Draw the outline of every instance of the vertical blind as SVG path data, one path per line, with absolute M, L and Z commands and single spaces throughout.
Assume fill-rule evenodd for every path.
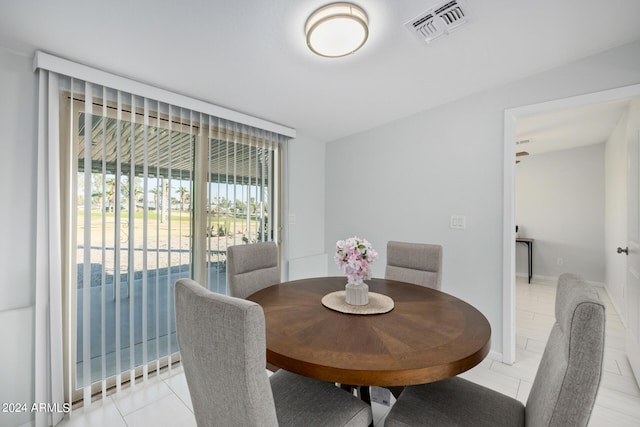
M 60 114 L 60 159 L 62 179 L 62 212 L 63 284 L 65 315 L 65 401 L 90 403 L 97 393 L 106 396 L 112 389 L 120 390 L 123 384 L 146 380 L 150 371 L 170 366 L 179 358 L 173 309 L 173 284 L 181 277 L 192 277 L 215 292 L 226 293 L 226 248 L 231 245 L 278 239 L 280 153 L 288 136 L 105 85 L 48 71 L 56 76 Z

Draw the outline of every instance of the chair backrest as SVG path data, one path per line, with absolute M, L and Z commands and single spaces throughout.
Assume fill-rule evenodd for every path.
M 442 258 L 443 250 L 441 245 L 389 241 L 387 245 L 387 263 L 385 273 L 385 279 L 402 281 L 436 289 L 441 289 L 442 271 Z
M 227 248 L 227 283 L 229 287 L 229 295 L 240 298 L 244 298 L 262 289 L 272 285 L 280 283 L 280 273 L 278 267 L 278 254 L 277 245 L 273 242 L 261 242 L 254 244 L 247 244 L 231 246 Z
M 562 274 L 558 280 L 555 309 L 556 320 L 546 346 L 527 402 L 525 413 L 527 426 L 586 426 L 590 417 L 601 379 L 605 334 L 605 308 L 595 289 L 576 274 Z
M 213 293 L 190 279 L 180 279 L 175 284 L 175 301 L 177 336 L 183 365 L 198 426 L 278 426 L 271 386 L 265 369 L 266 347 L 264 312 L 258 304 L 246 300 Z

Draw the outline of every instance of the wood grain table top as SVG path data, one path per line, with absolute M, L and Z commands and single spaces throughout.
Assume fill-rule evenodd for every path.
M 302 375 L 327 381 L 353 385 L 394 386 L 426 383 L 452 377 L 469 369 L 481 362 L 489 352 L 491 329 L 485 316 L 469 304 L 444 292 L 416 285 L 384 279 L 372 279 L 367 281 L 370 291 L 389 296 L 394 300 L 395 308 L 388 313 L 372 315 L 359 315 L 339 313 L 322 305 L 321 298 L 328 293 L 344 289 L 346 277 L 323 277 L 288 282 L 272 286 L 255 293 L 247 298 L 260 304 L 265 312 L 267 361 L 276 366 Z

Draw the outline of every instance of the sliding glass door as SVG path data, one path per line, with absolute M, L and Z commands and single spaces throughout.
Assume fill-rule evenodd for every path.
M 67 224 L 66 272 L 68 311 L 66 339 L 72 351 L 68 356 L 74 401 L 122 384 L 173 362 L 178 359 L 173 302 L 173 284 L 181 277 L 193 277 L 215 292 L 226 293 L 226 250 L 228 246 L 276 239 L 279 220 L 274 214 L 277 210 L 278 143 L 254 130 L 208 116 L 115 91 L 86 85 L 76 93 L 71 89 L 61 104 L 63 138 L 70 141 L 61 161 L 68 172 L 65 176 Z
M 229 139 L 236 139 L 226 134 L 208 137 L 206 173 L 206 212 L 201 213 L 206 216 L 206 283 L 208 288 L 219 293 L 227 293 L 226 282 L 226 248 L 231 245 L 244 244 L 274 240 L 276 231 L 273 223 L 270 219 L 276 211 L 274 197 L 275 156 L 278 148 L 271 143 L 248 135 L 238 135 L 244 143 L 234 143 Z

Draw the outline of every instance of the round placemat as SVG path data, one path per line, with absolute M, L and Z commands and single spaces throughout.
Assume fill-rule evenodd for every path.
M 346 291 L 336 291 L 325 295 L 322 299 L 322 304 L 329 309 L 348 314 L 358 314 L 362 315 L 373 314 L 382 314 L 391 311 L 394 307 L 394 301 L 388 296 L 372 292 L 368 292 L 368 304 L 364 305 L 355 305 L 347 304 L 345 297 Z

